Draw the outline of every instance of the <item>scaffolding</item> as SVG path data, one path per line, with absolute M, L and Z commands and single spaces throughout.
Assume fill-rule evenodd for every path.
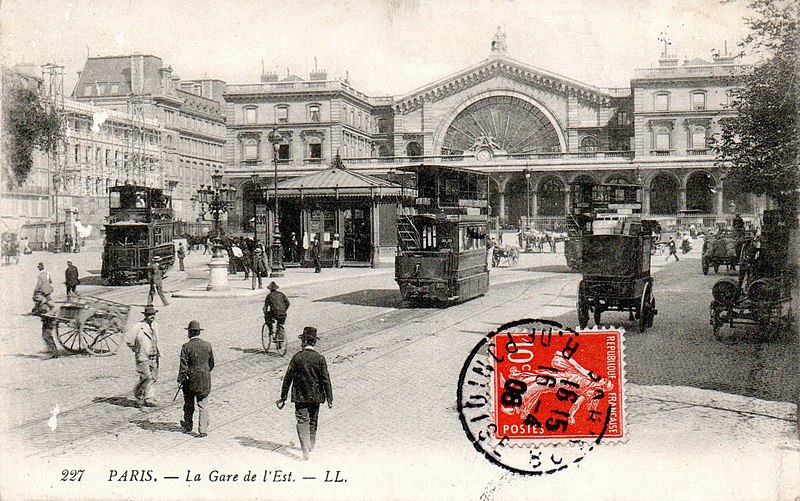
M 66 139 L 66 125 L 64 99 L 64 66 L 51 63 L 42 66 L 42 78 L 44 85 L 42 100 L 46 111 L 58 116 L 62 139 Z M 52 201 L 51 206 L 53 210 L 55 223 L 53 246 L 53 251 L 57 252 L 60 248 L 60 242 L 59 199 L 62 188 L 66 189 L 67 178 L 65 170 L 66 158 L 66 144 L 63 140 L 56 143 L 55 147 L 47 152 L 47 161 L 49 177 L 49 181 L 52 185 Z

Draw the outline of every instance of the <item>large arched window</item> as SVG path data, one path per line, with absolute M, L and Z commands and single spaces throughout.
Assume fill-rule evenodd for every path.
M 695 172 L 690 175 L 686 184 L 686 205 L 688 210 L 697 210 L 704 213 L 709 213 L 713 212 L 714 206 L 714 200 L 716 189 L 716 184 L 712 176 L 705 172 Z

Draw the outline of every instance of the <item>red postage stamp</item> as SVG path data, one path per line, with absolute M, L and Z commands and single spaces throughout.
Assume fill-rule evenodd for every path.
M 622 333 L 618 330 L 599 330 L 581 331 L 577 335 L 559 330 L 548 329 L 536 331 L 506 331 L 495 338 L 494 369 L 495 414 L 497 427 L 496 436 L 512 439 L 595 439 L 602 435 L 606 439 L 622 438 L 624 433 L 622 386 Z

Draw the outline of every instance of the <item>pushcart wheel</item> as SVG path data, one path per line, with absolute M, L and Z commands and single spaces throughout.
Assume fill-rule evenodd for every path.
M 587 299 L 584 294 L 584 286 L 582 281 L 579 287 L 577 310 L 579 323 L 580 328 L 584 328 L 588 325 L 589 319 L 589 309 Z
M 704 275 L 708 275 L 709 271 L 709 265 L 708 258 L 703 256 L 702 261 L 702 271 Z
M 68 352 L 73 353 L 79 353 L 84 350 L 81 344 L 80 326 L 78 325 L 76 319 L 67 323 L 57 323 L 55 327 L 56 335 L 57 338 L 62 347 Z
M 601 319 L 602 311 L 599 306 L 595 306 L 594 313 L 593 311 L 593 316 L 594 322 L 596 326 L 600 326 L 601 324 Z
M 639 332 L 642 333 L 646 330 L 649 325 L 648 317 L 651 315 L 652 292 L 652 287 L 651 282 L 647 282 L 644 289 L 638 313 Z
M 265 321 L 262 326 L 261 335 L 262 345 L 265 351 L 265 352 L 269 352 L 272 340 L 270 335 L 269 328 Z
M 85 320 L 81 328 L 81 334 L 88 352 L 96 356 L 108 356 L 116 353 L 122 341 L 122 330 L 117 323 L 117 319 L 114 315 L 107 313 L 95 313 Z

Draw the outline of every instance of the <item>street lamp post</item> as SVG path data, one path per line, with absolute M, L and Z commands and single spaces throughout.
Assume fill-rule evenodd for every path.
M 252 193 L 253 199 L 253 220 L 254 242 L 258 239 L 257 228 L 257 223 L 258 219 L 257 212 L 257 195 L 259 192 L 259 174 L 255 172 L 251 174 L 251 180 L 253 187 Z
M 208 291 L 226 291 L 230 289 L 227 280 L 227 272 L 228 264 L 224 247 L 218 242 L 222 232 L 220 225 L 220 215 L 227 212 L 235 197 L 235 187 L 222 184 L 222 174 L 217 170 L 212 176 L 212 185 L 206 188 L 203 184 L 197 192 L 197 197 L 203 211 L 211 214 L 214 221 L 214 244 L 211 261 L 209 262 L 210 280 L 207 286 Z
M 276 126 L 275 126 L 268 135 L 268 139 L 273 147 L 274 181 L 274 228 L 272 236 L 271 253 L 271 276 L 276 277 L 281 277 L 285 269 L 282 260 L 283 249 L 282 248 L 278 214 L 278 190 L 277 186 L 278 180 L 278 153 L 279 145 L 283 139 Z

